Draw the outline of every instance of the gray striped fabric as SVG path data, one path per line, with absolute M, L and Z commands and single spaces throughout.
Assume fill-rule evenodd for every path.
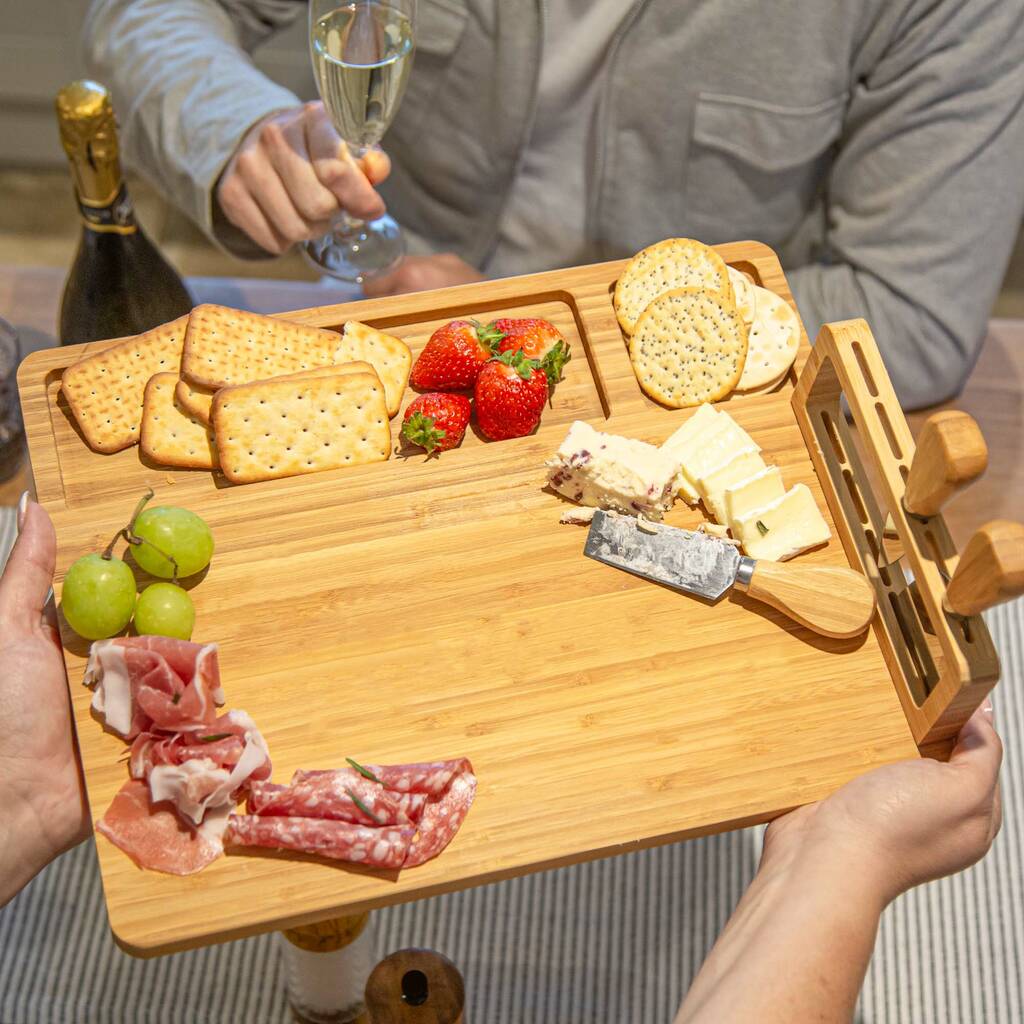
M 752 829 L 560 870 L 382 911 L 375 915 L 378 954 L 413 944 L 437 949 L 452 958 L 466 976 L 469 1024 L 606 1024 L 610 1021 L 666 1024 L 755 870 L 762 830 Z M 87 842 L 55 862 L 0 913 L 0 1020 L 5 1024 L 149 1022 L 282 1022 L 288 1017 L 275 937 L 271 935 L 147 962 L 122 954 L 109 939 L 93 843 Z M 1017 741 L 1024 733 L 1024 601 L 987 614 L 1002 657 L 1004 682 L 997 691 L 997 720 L 1008 749 L 1003 778 L 1006 823 L 990 856 L 973 870 L 908 893 L 886 912 L 856 1019 L 873 1024 L 1016 1024 L 1024 1019 L 1019 951 L 1024 948 L 1023 762 Z M 13 537 L 13 515 L 1 510 L 0 545 Z

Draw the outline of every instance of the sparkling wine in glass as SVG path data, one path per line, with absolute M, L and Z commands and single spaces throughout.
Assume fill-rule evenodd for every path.
M 414 54 L 414 0 L 357 0 L 339 5 L 338 0 L 311 0 L 309 5 L 311 54 L 320 94 L 332 122 L 354 158 L 360 159 L 368 149 L 378 144 L 395 115 L 407 82 Z M 399 226 L 388 214 L 371 222 L 359 221 L 341 212 L 327 235 L 304 244 L 305 253 L 317 268 L 338 279 L 357 283 L 393 267 L 405 253 L 404 243 Z

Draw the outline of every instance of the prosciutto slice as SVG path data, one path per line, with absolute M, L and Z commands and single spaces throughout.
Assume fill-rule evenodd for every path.
M 151 803 L 149 790 L 145 783 L 137 780 L 130 780 L 122 786 L 104 815 L 96 824 L 96 829 L 135 861 L 140 867 L 176 875 L 188 875 L 201 870 L 223 853 L 223 835 L 231 808 L 227 804 L 217 812 L 209 812 L 200 828 L 193 828 L 184 823 L 169 805 Z
M 92 705 L 112 730 L 128 740 L 153 729 L 173 730 L 202 727 L 214 723 L 217 704 L 225 700 L 220 686 L 216 644 L 202 644 L 155 636 L 140 636 L 98 641 L 91 646 L 84 681 L 86 685 L 96 685 Z
M 372 779 L 352 769 L 297 770 L 288 786 L 254 781 L 248 799 L 248 815 L 231 815 L 225 837 L 225 845 L 264 846 L 296 850 L 379 867 L 414 867 L 439 854 L 457 833 L 473 801 L 477 782 L 468 759 L 394 766 L 365 766 Z M 375 834 L 380 845 L 367 846 L 370 836 Z
M 169 801 L 184 819 L 199 826 L 208 810 L 226 805 L 233 808 L 242 790 L 247 788 L 253 778 L 266 779 L 271 773 L 271 762 L 266 744 L 248 713 L 236 709 L 220 716 L 206 734 L 203 730 L 191 730 L 169 735 L 141 733 L 132 745 L 129 764 L 131 777 L 147 781 L 152 802 Z

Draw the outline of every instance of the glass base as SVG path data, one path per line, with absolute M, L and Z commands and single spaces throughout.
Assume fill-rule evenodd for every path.
M 393 269 L 405 255 L 405 243 L 400 227 L 393 218 L 386 214 L 371 222 L 359 222 L 349 230 L 331 232 L 320 238 L 308 241 L 300 246 L 308 261 L 318 270 L 339 280 L 360 284 L 367 279 Z

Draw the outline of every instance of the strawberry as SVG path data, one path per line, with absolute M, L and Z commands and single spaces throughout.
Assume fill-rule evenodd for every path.
M 435 331 L 418 357 L 411 371 L 410 382 L 414 388 L 426 390 L 456 390 L 473 386 L 482 367 L 494 354 L 502 336 L 492 323 L 482 327 L 476 320 L 454 320 Z
M 405 439 L 425 449 L 428 454 L 453 449 L 461 443 L 470 417 L 471 403 L 467 396 L 458 394 L 428 393 L 419 396 L 409 405 L 404 415 L 401 433 Z
M 494 321 L 493 326 L 504 334 L 504 338 L 499 342 L 498 351 L 522 351 L 526 357 L 539 360 L 548 377 L 551 387 L 555 386 L 561 378 L 563 365 L 571 358 L 568 344 L 555 326 L 548 321 L 540 318 L 502 318 Z
M 508 351 L 488 362 L 480 373 L 475 385 L 475 397 L 477 421 L 482 432 L 489 440 L 499 440 L 528 435 L 538 425 L 548 394 L 548 377 L 537 360 L 528 359 L 520 351 Z

